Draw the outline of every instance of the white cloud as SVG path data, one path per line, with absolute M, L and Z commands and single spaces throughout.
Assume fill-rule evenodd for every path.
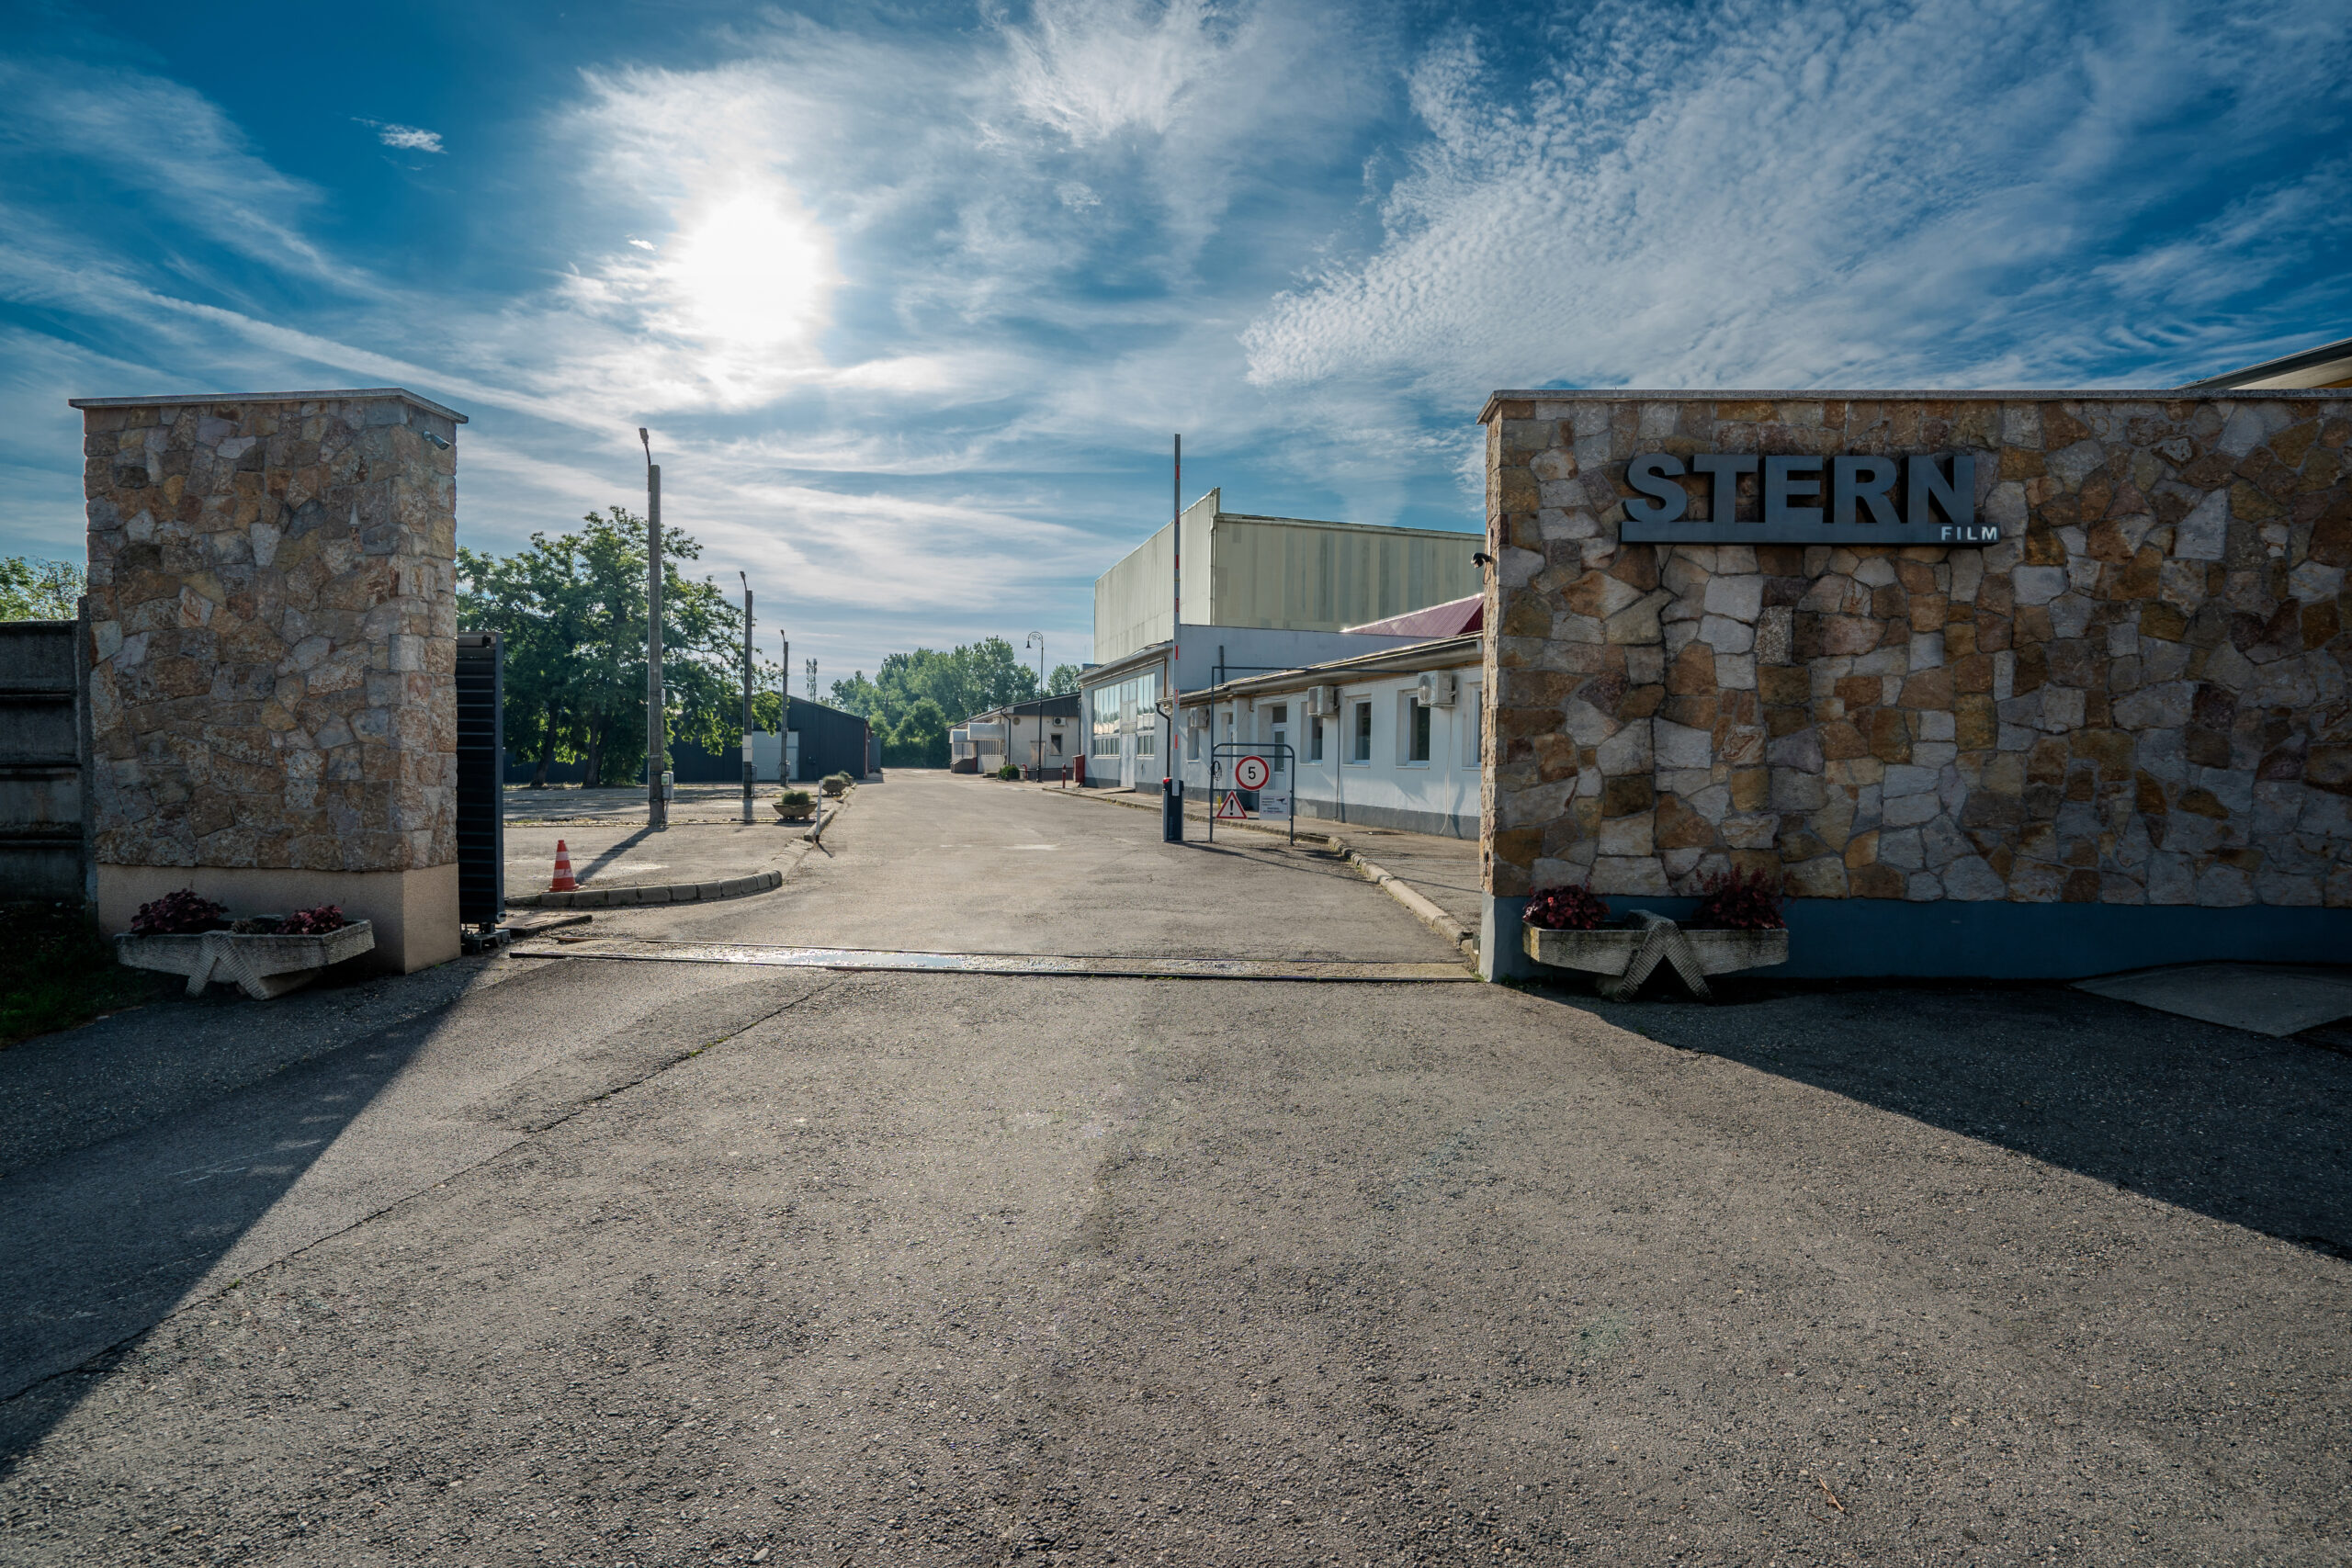
M 396 124 L 378 125 L 379 141 L 384 145 L 398 149 L 439 154 L 446 152 L 440 133 L 430 130 Z
M 2276 28 L 2221 25 L 2199 10 L 2124 3 L 2046 9 L 2006 0 L 1934 0 L 1898 10 L 1821 2 L 1747 7 L 1737 17 L 1664 18 L 1654 6 L 1606 0 L 1580 17 L 1565 55 L 1525 92 L 1499 80 L 1466 37 L 1430 51 L 1412 75 L 1413 106 L 1430 135 L 1385 203 L 1382 242 L 1273 301 L 1243 333 L 1252 382 L 1272 389 L 1374 379 L 1466 407 L 1497 387 L 1555 384 L 1672 386 L 1911 385 L 2063 380 L 2116 355 L 2096 323 L 2197 303 L 2185 283 L 2165 297 L 2124 283 L 2179 267 L 2218 298 L 2247 288 L 2258 253 L 2312 254 L 2324 237 L 2290 220 L 2252 251 L 2240 233 L 2153 243 L 2139 239 L 2173 190 L 2217 175 L 2274 132 L 2292 105 L 2340 98 L 2343 44 L 2281 51 Z M 2343 198 L 2342 168 L 2283 175 L 2267 210 L 2318 214 Z
M 1225 49 L 1215 34 L 1217 17 L 1202 0 L 1169 0 L 1159 6 L 1136 0 L 1039 0 L 1026 27 L 1004 27 L 1013 100 L 1024 114 L 1084 147 L 1130 130 L 1160 136 L 1174 127 L 1189 96 L 1216 70 Z
M 348 289 L 367 287 L 355 270 L 333 265 L 301 230 L 320 194 L 305 182 L 289 177 L 250 152 L 243 133 L 207 98 L 176 83 L 133 71 L 90 67 L 62 62 L 0 59 L 0 142 L 51 149 L 51 162 L 83 161 L 156 204 L 169 221 L 273 269 L 300 274 Z

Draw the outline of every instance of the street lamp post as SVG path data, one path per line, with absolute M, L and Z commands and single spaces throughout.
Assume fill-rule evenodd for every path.
M 648 469 L 648 639 L 647 743 L 648 828 L 652 830 L 666 830 L 666 802 L 663 786 L 663 762 L 666 757 L 666 730 L 662 673 L 662 542 L 661 514 L 661 468 L 651 460 L 649 432 L 641 426 L 639 433 L 646 452 Z
M 752 657 L 753 615 L 753 595 L 748 585 L 747 576 L 739 570 L 739 580 L 742 581 L 744 612 L 742 686 L 743 692 L 741 735 L 742 819 L 746 824 L 753 821 L 755 770 L 752 736 L 753 662 Z
M 1036 730 L 1034 772 L 1036 779 L 1043 783 L 1042 753 L 1045 722 L 1044 700 L 1046 696 L 1045 653 L 1045 639 L 1041 631 L 1032 631 L 1024 641 L 1024 649 L 1034 644 L 1038 653 L 1038 711 L 1035 716 Z

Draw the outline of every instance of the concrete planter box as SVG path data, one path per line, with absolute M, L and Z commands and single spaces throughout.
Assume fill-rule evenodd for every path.
M 1788 931 L 1687 930 L 1662 917 L 1638 911 L 1630 926 L 1580 932 L 1524 926 L 1523 951 L 1537 963 L 1600 976 L 1599 990 L 1614 1000 L 1632 997 L 1661 962 L 1670 965 L 1696 997 L 1711 995 L 1703 977 L 1785 963 L 1789 954 Z
M 360 919 L 327 934 L 252 935 L 225 931 L 157 936 L 117 935 L 118 960 L 128 966 L 187 976 L 187 995 L 198 996 L 215 980 L 236 984 L 250 997 L 265 1000 L 309 985 L 326 966 L 373 950 L 375 943 L 371 922 Z

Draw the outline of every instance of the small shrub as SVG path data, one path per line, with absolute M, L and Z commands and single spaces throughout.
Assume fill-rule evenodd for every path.
M 828 797 L 838 797 L 844 795 L 854 781 L 846 772 L 838 772 L 825 776 L 820 782 L 820 788 Z
M 1540 892 L 1530 898 L 1523 915 L 1524 923 L 1543 929 L 1568 931 L 1590 931 L 1601 929 L 1611 918 L 1608 904 L 1584 886 L 1568 886 Z
M 324 904 L 310 908 L 299 910 L 286 917 L 278 926 L 278 934 L 295 935 L 323 934 L 342 929 L 351 923 L 336 905 Z
M 775 808 L 779 817 L 788 819 L 805 818 L 812 814 L 816 804 L 816 797 L 808 791 L 796 789 L 783 792 L 775 798 Z
M 996 775 L 999 779 L 1010 781 L 1021 779 L 1022 771 L 1017 764 L 1007 763 L 996 770 Z
M 130 928 L 133 935 L 190 934 L 222 929 L 228 925 L 226 907 L 198 896 L 191 888 L 184 888 L 141 906 L 135 914 Z
M 258 916 L 240 919 L 232 922 L 229 929 L 233 934 L 279 934 L 282 921 L 277 917 Z
M 1759 931 L 1785 929 L 1786 923 L 1781 910 L 1782 897 L 1779 876 L 1764 871 L 1745 872 L 1736 869 L 1727 874 L 1718 874 L 1704 880 L 1704 895 L 1690 917 L 1683 923 L 1694 929 Z

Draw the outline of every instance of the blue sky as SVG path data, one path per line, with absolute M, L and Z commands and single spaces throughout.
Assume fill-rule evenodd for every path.
M 1452 6 L 1058 0 L 1031 5 L 171 5 L 12 3 L 0 22 L 0 552 L 80 558 L 79 425 L 66 397 L 400 383 L 460 409 L 460 538 L 494 550 L 642 491 L 636 427 L 655 430 L 669 518 L 699 536 L 720 581 L 741 568 L 828 681 L 895 649 L 1044 630 L 1054 663 L 1087 654 L 1092 578 L 1168 514 L 1168 435 L 1185 433 L 1187 495 L 1218 484 L 1232 510 L 1476 528 L 1480 402 L 1498 386 L 2162 386 L 2352 333 L 2352 9 L 2310 4 L 2012 3 Z

